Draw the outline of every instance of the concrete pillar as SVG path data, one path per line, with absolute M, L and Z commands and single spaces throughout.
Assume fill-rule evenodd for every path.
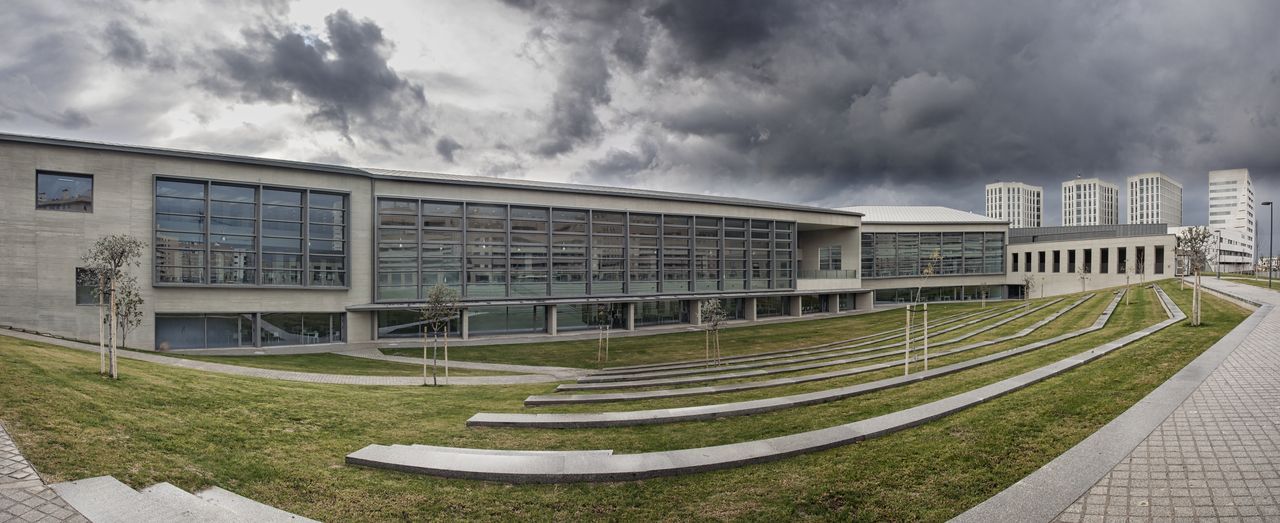
M 802 316 L 802 296 L 788 296 L 790 302 L 789 307 L 789 315 L 794 317 L 798 317 Z
M 469 317 L 467 308 L 462 308 L 460 311 L 460 333 L 461 339 L 465 340 L 469 339 Z
M 757 299 L 753 297 L 744 299 L 744 309 L 745 320 L 748 321 L 753 322 L 757 320 Z
M 635 331 L 636 302 L 624 303 L 625 321 L 625 330 L 630 331 Z
M 557 305 L 551 304 L 544 306 L 545 322 L 545 329 L 547 334 L 553 336 L 558 334 L 558 326 Z
M 702 323 L 700 307 L 702 301 L 698 300 L 687 300 L 689 311 L 689 323 L 692 325 L 701 325 Z
M 828 313 L 839 313 L 840 311 L 839 294 L 831 294 L 827 295 L 828 305 Z
M 870 291 L 865 293 L 855 294 L 854 304 L 856 310 L 871 310 L 874 306 L 874 291 Z

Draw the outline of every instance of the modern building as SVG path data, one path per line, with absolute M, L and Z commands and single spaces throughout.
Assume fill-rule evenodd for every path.
M 126 233 L 149 243 L 136 274 L 144 301 L 142 323 L 124 341 L 136 348 L 244 347 L 366 341 L 420 336 L 423 329 L 414 309 L 438 282 L 460 291 L 464 314 L 451 328 L 462 337 L 519 333 L 551 334 L 589 328 L 603 305 L 609 322 L 620 329 L 671 323 L 698 323 L 698 304 L 709 298 L 724 299 L 731 317 L 742 319 L 871 308 L 872 296 L 859 277 L 861 215 L 854 212 L 735 198 L 343 166 L 17 135 L 0 135 L 0 324 L 81 339 L 97 339 L 98 317 L 91 291 L 76 284 L 82 256 L 98 237 Z M 984 251 L 977 236 L 975 258 Z
M 1036 227 L 1042 226 L 1043 188 L 1019 182 L 998 182 L 985 185 L 985 213 L 987 217 L 1008 222 L 1011 228 Z
M 1079 177 L 1062 183 L 1062 226 L 1105 225 L 1119 224 L 1119 191 L 1115 185 L 1096 178 L 1083 179 Z
M 1160 172 L 1151 172 L 1127 177 L 1128 195 L 1128 224 L 1165 224 L 1171 227 L 1178 227 L 1182 225 L 1183 188 L 1181 184 Z
M 1240 233 L 1245 243 L 1243 251 L 1247 252 L 1251 265 L 1255 256 L 1256 204 L 1249 169 L 1213 170 L 1208 173 L 1209 188 L 1208 225 L 1211 230 L 1234 230 Z
M 1115 225 L 1029 228 L 1009 230 L 1008 284 L 1022 288 L 1030 287 L 1032 298 L 1084 291 L 1165 278 L 1174 276 L 1176 239 L 1163 224 Z
M 841 208 L 862 215 L 861 254 L 861 282 L 864 287 L 874 290 L 876 303 L 893 303 L 923 301 L 950 301 L 986 298 L 997 299 L 1008 297 L 1004 265 L 1006 238 L 1010 226 L 1006 221 L 944 207 L 928 206 L 856 206 Z
M 1250 244 L 1243 231 L 1235 229 L 1210 229 L 1212 235 L 1212 246 L 1213 253 L 1208 260 L 1205 272 L 1246 272 L 1254 269 L 1253 252 L 1249 249 Z M 1190 273 L 1185 259 L 1179 259 L 1178 274 L 1186 274 Z M 1176 227 L 1170 229 L 1170 233 L 1180 237 L 1185 231 L 1194 227 Z

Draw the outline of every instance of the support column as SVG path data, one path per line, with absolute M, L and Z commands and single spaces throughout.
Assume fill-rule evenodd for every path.
M 554 336 L 558 334 L 558 326 L 557 305 L 552 304 L 544 306 L 545 322 L 545 329 L 547 334 Z
M 794 317 L 798 317 L 802 316 L 802 296 L 790 296 L 788 298 L 790 303 L 789 306 L 789 315 Z
M 465 340 L 469 339 L 469 317 L 467 308 L 459 309 L 460 317 L 460 333 L 461 339 Z
M 689 323 L 692 325 L 701 325 L 702 321 L 700 309 L 701 300 L 686 300 L 689 308 Z
M 757 321 L 757 298 L 752 297 L 744 299 L 744 309 L 745 320 L 751 322 Z
M 635 331 L 635 325 L 636 303 L 631 302 L 629 303 L 625 303 L 625 330 L 630 331 Z
M 855 294 L 854 304 L 856 310 L 869 310 L 874 308 L 874 291 L 870 291 L 865 293 Z
M 828 307 L 828 313 L 840 313 L 840 294 L 831 294 L 827 295 Z

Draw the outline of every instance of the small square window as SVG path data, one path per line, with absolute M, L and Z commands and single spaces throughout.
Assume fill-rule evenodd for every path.
M 36 209 L 91 213 L 93 209 L 93 177 L 89 175 L 48 172 L 36 172 Z
M 96 285 L 91 271 L 84 268 L 75 268 L 75 295 L 76 305 L 97 305 L 98 301 L 95 294 L 95 289 Z

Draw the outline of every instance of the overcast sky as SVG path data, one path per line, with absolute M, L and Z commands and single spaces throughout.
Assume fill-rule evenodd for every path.
M 1280 2 L 1270 1 L 844 1 L 827 3 L 807 0 L 545 2 L 541 0 L 338 1 L 144 1 L 6 0 L 0 12 L 0 130 L 356 165 L 652 188 L 830 206 L 865 204 L 935 204 L 982 212 L 982 184 L 1018 179 L 1046 187 L 1046 224 L 1058 224 L 1060 182 L 1080 173 L 1122 184 L 1126 175 L 1159 170 L 1184 183 L 1188 224 L 1206 223 L 1207 170 L 1249 167 L 1263 201 L 1280 189 Z

